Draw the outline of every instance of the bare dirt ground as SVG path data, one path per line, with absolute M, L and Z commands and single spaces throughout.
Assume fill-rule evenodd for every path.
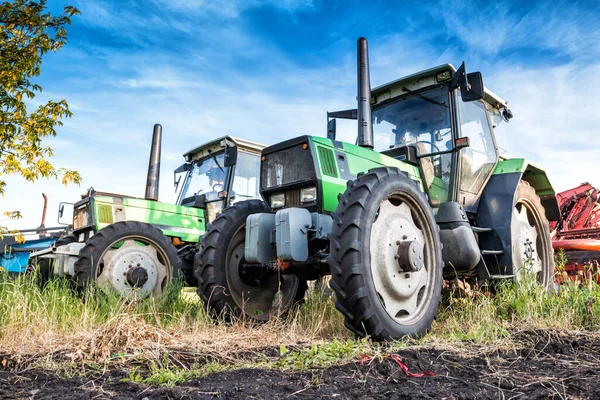
M 236 399 L 243 398 L 266 399 L 288 398 L 383 399 L 496 399 L 501 398 L 544 399 L 549 398 L 600 399 L 600 334 L 560 335 L 550 331 L 531 331 L 517 333 L 509 345 L 484 346 L 464 344 L 409 347 L 396 353 L 412 372 L 431 371 L 435 376 L 408 377 L 391 358 L 373 359 L 363 363 L 353 362 L 320 370 L 294 372 L 254 369 L 241 369 L 211 374 L 203 378 L 191 379 L 173 388 L 142 385 L 121 381 L 129 374 L 120 366 L 109 367 L 107 371 L 74 378 L 59 377 L 55 372 L 41 370 L 15 363 L 10 355 L 0 355 L 0 399 L 106 398 L 127 399 Z M 276 350 L 265 350 L 263 356 L 272 357 Z M 199 354 L 194 363 L 202 358 Z

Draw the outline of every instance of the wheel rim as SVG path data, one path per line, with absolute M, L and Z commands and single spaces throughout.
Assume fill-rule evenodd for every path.
M 135 293 L 139 297 L 146 297 L 150 295 L 157 295 L 164 291 L 172 275 L 172 267 L 167 255 L 155 242 L 145 237 L 133 236 L 127 236 L 111 243 L 100 257 L 96 271 L 96 282 L 104 291 L 115 291 L 122 296 L 129 297 Z
M 432 233 L 428 226 L 425 214 L 411 197 L 399 193 L 391 195 L 381 203 L 371 228 L 370 237 L 370 249 L 371 269 L 374 285 L 382 305 L 389 316 L 396 322 L 402 324 L 410 324 L 419 319 L 428 307 L 432 297 L 435 275 L 435 262 Z M 422 253 L 415 252 L 422 263 L 420 270 L 408 264 L 406 258 L 398 255 L 409 242 L 413 242 L 413 247 L 420 247 Z
M 512 222 L 513 250 L 513 272 L 517 281 L 521 281 L 528 274 L 535 276 L 538 282 L 543 282 L 543 262 L 544 246 L 540 230 L 540 226 L 532 207 L 528 202 L 520 201 L 514 206 L 512 214 Z
M 229 246 L 227 259 L 226 276 L 230 292 L 236 304 L 243 312 L 247 316 L 259 321 L 266 321 L 273 317 L 280 316 L 290 309 L 293 304 L 296 291 L 298 290 L 299 280 L 295 275 L 279 275 L 275 273 L 271 273 L 249 284 L 253 277 L 244 276 L 245 226 L 239 229 Z

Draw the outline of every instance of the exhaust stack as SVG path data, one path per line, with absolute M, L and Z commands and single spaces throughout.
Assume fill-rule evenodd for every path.
M 149 161 L 145 195 L 145 200 L 158 201 L 160 168 L 162 132 L 162 127 L 159 123 L 154 125 L 151 149 Z
M 371 92 L 367 41 L 364 37 L 360 37 L 357 43 L 357 70 L 358 92 L 357 97 L 358 105 L 357 109 L 358 131 L 358 145 L 362 147 L 370 148 L 374 147 L 373 129 L 372 125 L 371 104 L 370 106 Z

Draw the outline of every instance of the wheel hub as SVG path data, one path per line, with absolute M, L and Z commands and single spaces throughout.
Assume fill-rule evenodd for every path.
M 429 272 L 425 269 L 423 244 L 425 241 L 423 233 L 416 225 L 409 207 L 406 203 L 394 205 L 388 199 L 381 203 L 376 221 L 372 224 L 370 242 L 371 269 L 376 290 L 388 314 L 395 318 L 409 316 L 417 312 L 421 299 L 421 295 L 428 281 Z
M 397 260 L 400 269 L 406 272 L 413 272 L 420 271 L 424 266 L 423 246 L 416 240 L 403 241 L 405 242 L 398 241 L 396 242 L 397 246 Z
M 151 245 L 139 245 L 132 239 L 126 239 L 119 248 L 112 248 L 103 254 L 101 261 L 103 267 L 99 275 L 96 280 L 99 286 L 114 290 L 123 296 L 131 295 L 135 290 L 140 297 L 145 297 L 154 292 L 160 291 L 161 286 L 167 277 L 167 267 L 159 261 L 157 250 Z
M 142 287 L 148 280 L 148 273 L 145 268 L 140 267 L 130 268 L 126 275 L 128 284 L 133 287 Z
M 513 235 L 516 235 L 514 242 L 515 244 L 513 251 L 516 256 L 514 272 L 517 278 L 521 279 L 525 273 L 538 273 L 542 271 L 541 261 L 537 249 L 537 231 L 535 227 L 530 224 L 528 216 L 528 210 L 525 204 L 520 204 L 520 209 L 514 207 L 513 218 Z

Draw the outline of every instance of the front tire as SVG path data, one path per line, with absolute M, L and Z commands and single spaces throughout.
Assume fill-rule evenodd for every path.
M 350 182 L 344 194 L 340 196 L 330 240 L 331 251 L 328 259 L 332 273 L 331 287 L 336 292 L 336 308 L 345 315 L 344 325 L 360 337 L 368 335 L 377 340 L 399 339 L 405 336 L 420 337 L 428 331 L 436 315 L 441 296 L 443 263 L 438 228 L 435 222 L 433 212 L 420 188 L 406 173 L 394 168 L 376 168 Z
M 283 275 L 259 269 L 252 271 L 245 270 L 244 264 L 245 230 L 247 217 L 252 214 L 270 212 L 265 203 L 259 200 L 249 200 L 236 203 L 226 209 L 209 225 L 206 233 L 201 237 L 199 253 L 195 256 L 194 269 L 199 285 L 197 291 L 210 314 L 214 317 L 224 316 L 238 318 L 244 315 L 255 321 L 263 322 L 284 315 L 297 303 L 303 299 L 306 288 L 306 282 L 293 275 Z
M 150 224 L 132 221 L 125 221 L 112 224 L 100 230 L 90 238 L 80 252 L 79 257 L 75 264 L 75 276 L 80 288 L 84 287 L 93 281 L 103 290 L 116 292 L 122 296 L 129 298 L 135 291 L 138 297 L 157 296 L 164 292 L 175 271 L 179 271 L 181 264 L 177 251 L 168 238 L 161 231 Z

